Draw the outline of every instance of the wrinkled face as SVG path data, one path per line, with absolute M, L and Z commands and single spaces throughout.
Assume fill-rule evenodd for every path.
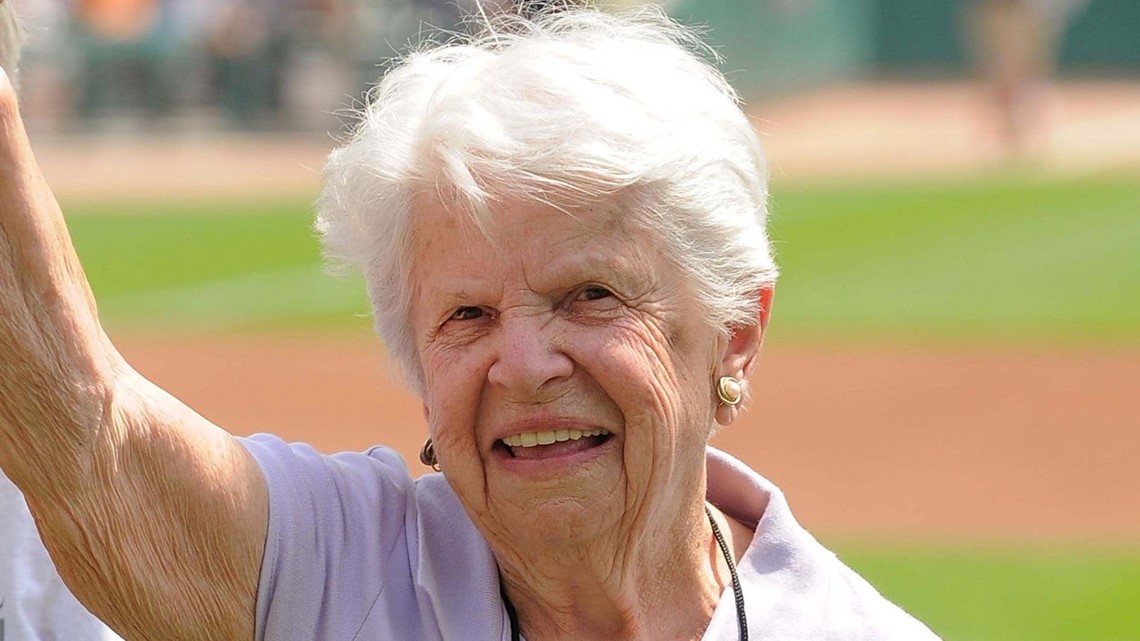
M 621 225 L 616 207 L 568 213 L 529 204 L 501 208 L 489 239 L 437 206 L 420 207 L 415 236 L 412 319 L 417 349 L 425 375 L 424 409 L 442 468 L 468 512 L 492 544 L 523 545 L 526 539 L 579 541 L 609 533 L 635 531 L 704 487 L 704 450 L 713 421 L 712 381 L 723 339 L 704 324 L 682 276 L 645 235 Z

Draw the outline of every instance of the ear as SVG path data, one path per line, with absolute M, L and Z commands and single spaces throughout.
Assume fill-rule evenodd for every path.
M 752 371 L 760 351 L 769 320 L 774 291 L 774 287 L 767 287 L 759 291 L 759 307 L 756 322 L 732 328 L 732 332 L 725 346 L 716 370 L 713 383 L 722 376 L 730 376 L 739 379 L 746 399 L 748 395 L 748 377 Z M 740 405 L 735 407 L 719 404 L 716 413 L 716 421 L 722 425 L 728 425 L 735 419 L 740 410 Z
M 759 291 L 759 308 L 756 322 L 732 328 L 732 333 L 727 342 L 718 367 L 717 376 L 732 376 L 742 380 L 750 374 L 760 350 L 770 316 L 770 310 L 774 292 L 772 286 Z

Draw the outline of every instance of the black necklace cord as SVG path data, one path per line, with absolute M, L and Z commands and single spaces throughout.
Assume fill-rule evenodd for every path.
M 725 559 L 731 576 L 740 633 L 740 641 L 748 641 L 748 632 L 742 586 L 738 576 L 734 558 L 722 533 L 714 518 L 710 508 L 705 504 L 705 511 L 710 523 L 714 536 Z M 521 637 L 516 610 L 508 597 L 502 580 L 500 580 L 500 591 L 508 617 L 511 630 L 511 641 L 521 641 Z
M 520 636 L 520 632 L 516 610 L 507 595 L 504 584 L 500 575 L 500 591 L 508 617 L 511 631 L 511 641 L 521 641 Z
M 705 509 L 715 538 L 726 561 L 731 576 L 740 632 L 740 641 L 748 641 L 748 630 L 746 618 L 742 585 L 739 579 L 734 558 L 722 533 L 710 509 L 706 503 Z

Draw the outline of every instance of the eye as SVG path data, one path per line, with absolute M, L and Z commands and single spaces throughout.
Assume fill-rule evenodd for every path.
M 577 297 L 581 300 L 592 301 L 608 298 L 614 296 L 613 292 L 606 288 L 598 285 L 591 285 L 582 289 Z
M 471 306 L 464 306 L 456 309 L 449 318 L 449 320 L 460 321 L 466 321 L 478 319 L 484 316 L 484 311 L 481 307 Z

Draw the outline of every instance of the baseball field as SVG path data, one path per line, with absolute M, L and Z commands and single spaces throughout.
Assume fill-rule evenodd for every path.
M 947 154 L 945 171 L 847 173 L 838 147 L 826 172 L 800 173 L 781 164 L 775 138 L 772 233 L 783 270 L 752 407 L 743 420 L 718 435 L 716 443 L 782 485 L 799 520 L 881 590 L 948 640 L 1119 641 L 1140 639 L 1140 414 L 1140 169 L 1131 160 L 1097 165 L 986 164 Z M 425 432 L 417 401 L 401 389 L 371 332 L 361 280 L 326 276 L 311 225 L 312 184 L 282 188 L 272 164 L 313 164 L 269 153 L 261 188 L 206 190 L 125 183 L 119 191 L 88 192 L 62 178 L 62 202 L 110 333 L 137 368 L 218 423 L 237 433 L 271 431 L 333 450 L 391 444 L 414 463 Z M 49 179 L 79 165 L 91 148 L 49 149 L 45 153 Z M 800 121 L 773 110 L 774 134 L 793 131 Z M 221 145 L 220 166 L 235 150 Z

